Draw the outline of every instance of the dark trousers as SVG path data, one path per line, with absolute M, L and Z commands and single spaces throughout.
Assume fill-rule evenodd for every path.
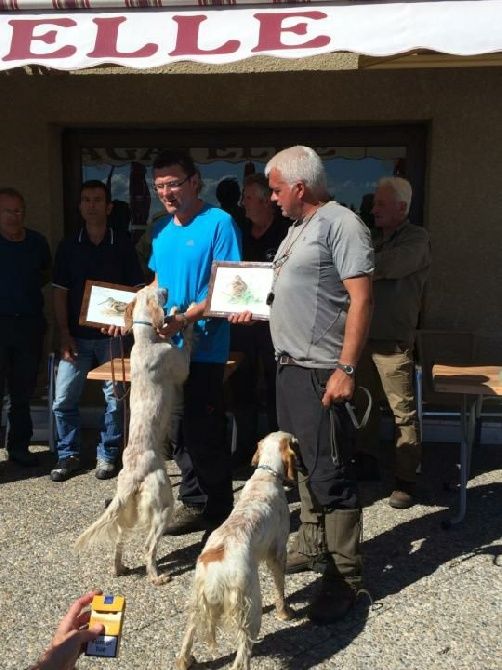
M 277 375 L 277 395 L 278 421 L 280 429 L 291 433 L 298 439 L 305 472 L 299 478 L 308 490 L 313 508 L 304 512 L 327 512 L 337 509 L 355 509 L 359 507 L 356 482 L 354 478 L 352 461 L 354 436 L 353 426 L 344 404 L 334 404 L 328 409 L 324 408 L 321 402 L 326 382 L 334 370 L 309 369 L 291 365 L 279 365 Z
M 202 363 L 191 363 L 189 376 L 184 386 L 183 403 L 174 410 L 171 434 L 174 458 L 182 474 L 179 497 L 185 505 L 205 505 L 204 514 L 211 519 L 222 520 L 232 511 L 233 498 L 230 448 L 225 438 L 225 421 L 223 395 L 223 386 L 224 364 Z
M 261 369 L 265 386 L 265 396 L 267 420 L 267 432 L 277 431 L 276 384 L 276 364 L 273 345 L 271 340 L 269 324 L 258 322 L 251 326 L 232 326 L 231 333 L 231 350 L 244 353 L 244 358 L 229 380 L 232 393 L 232 408 L 237 424 L 237 441 L 236 456 L 239 461 L 249 461 L 256 450 L 257 440 L 263 435 L 258 435 L 258 416 L 261 402 L 259 385 Z
M 9 431 L 7 438 L 7 450 L 12 454 L 26 453 L 33 431 L 30 409 L 30 401 L 34 393 L 42 351 L 45 328 L 45 320 L 41 317 L 6 317 L 0 316 L 0 399 L 3 399 L 6 389 L 9 395 L 10 402 L 8 411 Z

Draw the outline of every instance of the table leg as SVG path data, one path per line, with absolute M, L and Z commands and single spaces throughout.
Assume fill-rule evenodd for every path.
M 464 395 L 463 399 L 461 417 L 460 469 L 459 506 L 457 514 L 452 518 L 443 522 L 442 527 L 448 528 L 463 521 L 466 511 L 467 484 L 470 472 L 471 456 L 476 424 L 476 406 L 477 402 L 475 397 L 470 399 Z

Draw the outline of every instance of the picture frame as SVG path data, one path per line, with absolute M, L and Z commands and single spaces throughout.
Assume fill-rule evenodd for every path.
M 134 298 L 138 288 L 117 284 L 90 280 L 86 280 L 79 318 L 79 325 L 84 326 L 100 328 L 112 325 L 117 326 L 124 326 L 124 313 L 127 306 Z
M 220 261 L 213 261 L 208 292 L 208 301 L 204 316 L 225 318 L 234 313 L 240 313 L 247 310 L 251 312 L 254 320 L 268 320 L 270 315 L 270 307 L 267 303 L 267 297 L 271 291 L 273 279 L 273 263 L 244 261 L 240 262 Z

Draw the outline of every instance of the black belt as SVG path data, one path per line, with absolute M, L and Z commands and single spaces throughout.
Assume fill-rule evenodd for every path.
M 288 355 L 284 354 L 280 354 L 276 359 L 278 364 L 283 365 L 292 365 L 301 366 L 300 362 L 299 362 Z

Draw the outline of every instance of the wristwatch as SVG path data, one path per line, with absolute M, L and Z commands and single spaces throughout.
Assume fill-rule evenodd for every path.
M 354 377 L 355 373 L 355 366 L 354 366 L 350 364 L 345 364 L 337 362 L 336 364 L 335 362 L 335 368 L 343 370 L 343 371 L 346 375 L 350 377 Z

